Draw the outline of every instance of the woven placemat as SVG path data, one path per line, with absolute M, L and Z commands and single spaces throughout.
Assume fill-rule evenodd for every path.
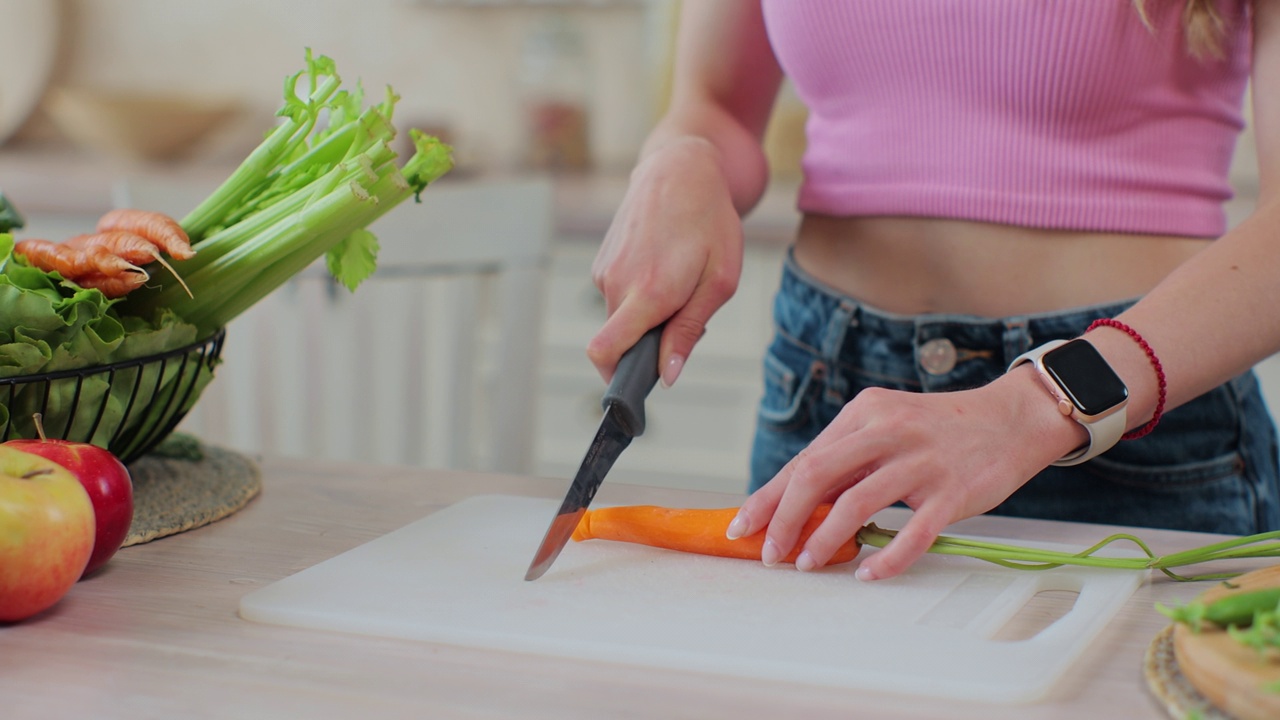
M 1154 638 L 1146 651 L 1143 668 L 1149 689 L 1174 720 L 1234 720 L 1231 716 L 1222 711 L 1196 689 L 1179 668 L 1174 648 L 1173 635 L 1174 625 L 1169 625 Z
M 150 453 L 129 465 L 134 495 L 134 518 L 123 546 L 136 545 L 210 524 L 238 511 L 260 492 L 262 486 L 261 473 L 255 462 L 240 453 L 206 444 L 188 434 L 174 433 Z

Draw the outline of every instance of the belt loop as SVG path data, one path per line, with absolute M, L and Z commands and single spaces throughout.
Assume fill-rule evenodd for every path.
M 858 305 L 850 299 L 840 299 L 838 304 L 833 310 L 823 336 L 821 353 L 830 370 L 826 374 L 825 384 L 827 401 L 838 405 L 843 404 L 848 382 L 838 370 L 840 358 L 848 328 L 855 325 Z
M 1031 348 L 1032 340 L 1027 319 L 1023 317 L 1005 318 L 1004 323 L 1003 341 L 1005 357 L 1003 362 L 1006 367 L 1017 357 Z
M 856 304 L 846 299 L 841 299 L 837 307 L 833 310 L 823 336 L 821 351 L 824 359 L 833 363 L 837 360 L 842 349 L 847 329 L 852 325 L 857 308 Z

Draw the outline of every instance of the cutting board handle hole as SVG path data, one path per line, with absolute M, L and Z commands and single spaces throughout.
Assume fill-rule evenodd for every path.
M 1079 596 L 1077 591 L 1061 589 L 1047 589 L 1037 592 L 991 639 L 1001 642 L 1021 642 L 1035 637 L 1071 612 Z

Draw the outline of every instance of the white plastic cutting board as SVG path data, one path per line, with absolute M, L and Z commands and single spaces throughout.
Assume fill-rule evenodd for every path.
M 571 543 L 544 577 L 531 583 L 522 578 L 559 502 L 491 494 L 469 499 L 243 597 L 239 614 L 252 621 L 602 661 L 833 686 L 1010 703 L 1034 701 L 1045 694 L 1146 577 L 1145 572 L 1074 568 L 1037 572 L 1015 571 L 967 558 L 928 555 L 901 577 L 864 584 L 853 577 L 854 562 L 808 574 L 783 564 L 769 569 L 756 562 L 698 556 L 608 541 Z M 1071 611 L 1031 639 L 999 642 L 991 637 L 1039 591 L 1073 590 L 1080 593 Z

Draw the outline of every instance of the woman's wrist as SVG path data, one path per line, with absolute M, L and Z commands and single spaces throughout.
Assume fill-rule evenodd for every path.
M 1109 327 L 1124 332 L 1144 351 L 1155 377 L 1157 385 L 1156 401 L 1149 422 L 1125 433 L 1122 438 L 1126 440 L 1138 439 L 1152 432 L 1161 420 L 1167 401 L 1167 380 L 1162 362 L 1146 339 L 1136 330 L 1124 322 L 1111 318 L 1102 318 L 1091 324 L 1086 333 L 1102 327 Z
M 1090 329 L 1084 336 L 1095 346 L 1124 382 L 1129 391 L 1128 418 L 1128 430 L 1142 427 L 1150 423 L 1157 409 L 1164 410 L 1161 400 L 1164 369 L 1154 348 L 1150 355 L 1143 346 L 1145 339 L 1140 342 L 1124 329 L 1105 325 Z
M 1020 406 L 1016 417 L 1025 418 L 1035 437 L 1059 440 L 1073 435 L 1079 443 L 1064 452 L 1053 464 L 1074 465 L 1105 452 L 1122 439 L 1137 439 L 1149 433 L 1159 421 L 1166 402 L 1166 380 L 1162 363 L 1152 347 L 1138 331 L 1122 321 L 1105 319 L 1092 324 L 1083 337 L 1070 341 L 1056 340 L 1037 347 L 1017 358 L 1006 375 L 1017 381 L 1018 397 L 1032 404 Z
M 1024 363 L 1008 371 L 1000 380 L 1009 394 L 1010 416 L 1017 427 L 1024 428 L 1028 437 L 1032 439 L 1040 451 L 1043 468 L 1090 442 L 1090 434 L 1080 423 L 1060 411 L 1056 400 L 1049 392 L 1032 363 Z

